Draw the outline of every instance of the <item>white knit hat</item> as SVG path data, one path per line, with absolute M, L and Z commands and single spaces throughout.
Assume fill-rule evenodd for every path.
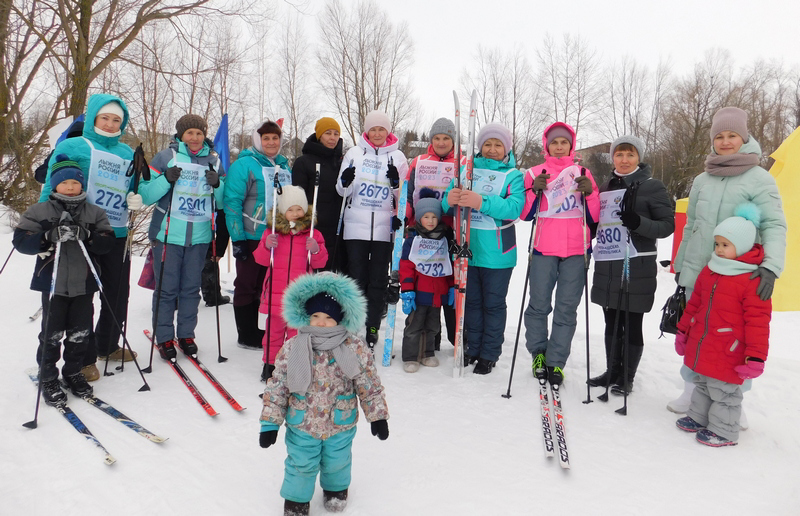
M 281 186 L 282 192 L 278 197 L 278 209 L 281 214 L 285 214 L 289 208 L 296 205 L 301 207 L 306 213 L 308 210 L 308 203 L 305 191 L 301 187 L 292 185 Z
M 101 107 L 98 111 L 96 116 L 106 113 L 112 114 L 118 116 L 122 120 L 124 120 L 124 112 L 120 104 L 116 101 L 112 100 Z
M 734 209 L 734 216 L 727 218 L 715 227 L 713 236 L 722 236 L 731 242 L 735 248 L 737 258 L 748 252 L 753 248 L 757 234 L 757 230 L 760 226 L 761 211 L 756 204 L 747 202 L 739 205 Z
M 367 114 L 364 120 L 364 132 L 368 132 L 372 127 L 384 127 L 390 134 L 392 130 L 389 116 L 384 111 L 374 110 Z
M 480 151 L 486 141 L 493 138 L 498 140 L 503 144 L 506 156 L 512 149 L 512 134 L 505 126 L 499 123 L 492 122 L 482 127 L 478 134 L 478 151 Z

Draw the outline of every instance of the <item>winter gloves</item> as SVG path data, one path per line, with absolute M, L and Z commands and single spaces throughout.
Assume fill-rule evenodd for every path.
M 636 230 L 640 225 L 641 221 L 641 217 L 632 209 L 624 207 L 620 214 L 621 221 L 623 226 L 632 231 Z
M 386 420 L 383 419 L 371 422 L 371 433 L 376 436 L 381 440 L 386 440 L 389 435 L 388 424 Z
M 416 295 L 414 291 L 400 293 L 400 297 L 403 303 L 402 308 L 403 313 L 407 315 L 416 309 L 415 297 Z
M 129 192 L 126 197 L 126 203 L 129 211 L 136 211 L 140 210 L 143 206 L 143 201 L 142 196 L 133 192 Z
M 396 167 L 390 162 L 388 165 L 386 177 L 390 180 L 391 187 L 394 189 L 398 188 L 399 184 L 399 173 Z
M 276 442 L 278 433 L 278 430 L 268 430 L 266 431 L 262 431 L 259 436 L 259 445 L 263 448 L 268 448 Z
M 306 241 L 306 250 L 311 252 L 312 254 L 316 254 L 318 253 L 320 249 L 319 245 L 313 237 L 308 237 Z
M 540 192 L 546 190 L 547 186 L 547 182 L 550 177 L 550 175 L 546 173 L 542 173 L 535 177 L 533 184 L 533 188 L 535 192 Z
M 353 181 L 355 177 L 355 167 L 351 165 L 347 168 L 343 170 L 341 176 L 340 180 L 343 187 L 347 189 Z
M 214 170 L 208 169 L 205 176 L 207 184 L 213 188 L 218 188 L 220 185 L 220 181 L 218 173 Z
M 762 301 L 766 301 L 770 299 L 773 293 L 775 280 L 778 278 L 772 271 L 763 267 L 759 267 L 750 277 L 751 280 L 760 277 L 759 284 L 757 288 L 757 293 Z
M 264 240 L 265 242 L 265 247 L 269 249 L 277 248 L 278 244 L 278 237 L 277 235 L 273 233 L 266 236 Z
M 745 380 L 759 377 L 763 373 L 765 366 L 764 362 L 754 358 L 747 358 L 744 365 L 735 366 L 734 370 L 738 373 L 739 377 Z
M 246 260 L 251 256 L 251 252 L 248 246 L 247 241 L 232 241 L 232 253 L 235 259 Z
M 676 352 L 680 356 L 684 356 L 685 354 L 688 339 L 687 335 L 679 331 L 677 332 L 675 339 L 675 344 L 674 342 Z
M 576 190 L 586 196 L 590 195 L 593 191 L 591 180 L 587 176 L 581 175 L 583 176 L 578 176 L 574 178 L 574 179 L 578 186 Z
M 402 225 L 402 221 L 396 216 L 392 216 L 392 231 L 396 231 L 399 230 Z
M 164 174 L 167 180 L 170 184 L 174 184 L 180 177 L 182 171 L 181 167 L 173 166 L 167 169 Z
M 47 241 L 55 243 L 58 242 L 65 242 L 71 240 L 87 240 L 91 233 L 86 229 L 79 225 L 73 224 L 69 225 L 58 225 L 44 233 L 44 237 Z

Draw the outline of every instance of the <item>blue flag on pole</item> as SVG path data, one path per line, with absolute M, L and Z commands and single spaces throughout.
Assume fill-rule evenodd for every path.
M 228 115 L 226 112 L 222 118 L 214 139 L 214 147 L 219 156 L 220 160 L 221 174 L 226 174 L 230 164 L 229 136 L 228 121 Z

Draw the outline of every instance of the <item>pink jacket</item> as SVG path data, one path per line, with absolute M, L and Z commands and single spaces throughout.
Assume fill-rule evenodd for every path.
M 541 217 L 537 222 L 535 227 L 534 244 L 535 251 L 543 255 L 565 257 L 584 254 L 584 230 L 585 234 L 586 249 L 591 246 L 591 238 L 588 224 L 584 229 L 583 218 L 568 218 L 562 219 Z M 532 188 L 535 177 L 543 173 L 551 174 L 547 184 L 555 180 L 560 172 L 567 167 L 575 164 L 574 144 L 569 156 L 561 158 L 551 157 L 547 149 L 546 134 L 554 127 L 564 127 L 572 134 L 573 143 L 576 141 L 574 128 L 562 122 L 556 122 L 545 129 L 542 137 L 545 159 L 545 163 L 528 169 L 525 173 L 524 181 L 526 194 L 526 201 L 520 218 L 524 220 L 531 220 L 535 217 L 537 209 L 536 202 L 536 194 Z M 586 199 L 586 205 L 590 221 L 598 221 L 600 208 L 598 188 L 590 170 L 585 168 L 586 174 L 592 182 L 593 192 Z M 538 208 L 540 212 L 545 212 L 548 208 L 547 200 L 543 194 L 541 198 L 541 204 Z

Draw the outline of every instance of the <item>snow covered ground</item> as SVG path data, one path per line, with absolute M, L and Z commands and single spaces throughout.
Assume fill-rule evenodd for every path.
M 676 416 L 664 408 L 680 391 L 679 358 L 674 352 L 672 338 L 658 339 L 659 310 L 646 316 L 646 348 L 626 418 L 613 412 L 623 404 L 620 398 L 587 404 L 584 307 L 580 307 L 578 326 L 562 392 L 572 469 L 564 472 L 555 460 L 544 458 L 539 416 L 537 384 L 530 373 L 530 357 L 521 341 L 510 400 L 501 397 L 507 388 L 524 278 L 525 252 L 531 225 L 517 225 L 521 251 L 508 297 L 509 311 L 503 356 L 491 375 L 451 379 L 452 346 L 443 343 L 440 367 L 406 375 L 397 359 L 390 368 L 379 367 L 391 412 L 389 440 L 382 442 L 372 436 L 362 416 L 354 447 L 354 468 L 347 515 L 597 514 L 800 514 L 800 492 L 795 475 L 800 455 L 800 391 L 794 386 L 800 378 L 800 312 L 774 314 L 767 372 L 744 398 L 750 429 L 741 434 L 739 447 L 708 449 L 675 427 Z M 203 306 L 197 333 L 201 359 L 247 410 L 236 414 L 187 361 L 183 366 L 220 415 L 208 417 L 171 370 L 156 357 L 153 373 L 146 377 L 153 390 L 138 393 L 142 380 L 131 363 L 122 372 L 94 383 L 96 395 L 169 440 L 161 445 L 148 442 L 84 402 L 72 399 L 69 404 L 118 460 L 112 467 L 103 465 L 101 455 L 52 408 L 42 405 L 36 430 L 21 427 L 34 414 L 35 390 L 23 371 L 35 365 L 34 357 L 39 323 L 28 320 L 39 306 L 39 294 L 28 290 L 34 259 L 15 252 L 0 279 L 0 309 L 4 337 L 0 398 L 0 508 L 2 515 L 89 514 L 110 510 L 117 515 L 282 514 L 280 492 L 285 454 L 282 429 L 277 445 L 265 451 L 258 447 L 260 353 L 237 348 L 232 306 L 220 309 L 225 363 L 217 363 L 214 309 Z M 151 292 L 133 285 L 130 306 L 130 341 L 144 363 L 149 346 L 140 331 L 149 324 Z M 590 304 L 591 369 L 594 376 L 604 368 L 601 308 Z M 671 273 L 660 271 L 657 309 L 674 289 Z M 0 261 L 11 251 L 10 227 L 0 227 Z M 311 504 L 312 514 L 325 514 L 319 488 Z M 668 258 L 671 239 L 661 243 L 662 258 Z M 144 260 L 136 259 L 132 272 L 137 279 Z M 223 264 L 223 281 L 233 282 Z M 603 391 L 593 388 L 592 400 Z

